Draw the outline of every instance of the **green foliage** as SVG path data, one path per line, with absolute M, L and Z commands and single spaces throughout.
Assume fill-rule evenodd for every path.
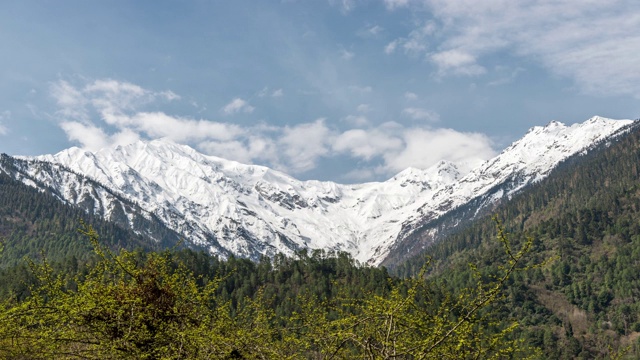
M 541 347 L 545 357 L 554 359 L 595 358 L 607 359 L 616 356 L 632 359 L 640 357 L 640 291 L 640 216 L 640 131 L 637 126 L 627 134 L 588 153 L 569 160 L 547 178 L 521 193 L 495 210 L 512 234 L 508 237 L 516 244 L 531 236 L 534 240 L 526 262 L 547 264 L 513 275 L 499 310 L 501 318 L 518 318 L 521 325 L 512 335 Z M 451 288 L 467 287 L 471 272 L 460 263 L 488 264 L 505 261 L 506 255 L 488 240 L 496 234 L 491 218 L 484 218 L 450 236 L 426 251 L 433 259 L 433 275 L 445 279 Z M 423 262 L 422 258 L 414 258 L 396 269 L 396 273 L 405 276 L 415 274 Z
M 32 288 L 30 297 L 11 308 L 3 314 L 2 340 L 14 346 L 0 346 L 3 358 L 18 357 L 36 359 L 65 358 L 91 358 L 96 359 L 119 358 L 143 359 L 168 358 L 181 358 L 194 355 L 205 359 L 210 352 L 230 350 L 221 343 L 218 348 L 202 344 L 216 338 L 225 325 L 219 318 L 225 314 L 217 304 L 210 308 L 211 295 L 216 286 L 214 282 L 200 288 L 187 269 L 171 262 L 169 253 L 150 253 L 141 264 L 136 253 L 125 251 L 115 256 L 97 243 L 97 236 L 93 228 L 85 228 L 84 232 L 94 244 L 99 260 L 83 278 L 76 277 L 77 290 L 68 290 L 61 275 L 54 275 L 50 265 L 46 261 L 41 264 L 30 263 L 38 284 Z
M 79 219 L 84 218 L 101 234 L 103 244 L 113 249 L 125 248 L 129 249 L 140 248 L 147 250 L 158 250 L 157 244 L 122 228 L 113 223 L 107 222 L 92 214 L 88 214 L 80 208 L 69 206 L 53 196 L 30 187 L 12 178 L 3 171 L 0 171 L 0 235 L 5 247 L 4 256 L 0 257 L 0 269 L 13 267 L 23 263 L 24 257 L 37 258 L 44 252 L 50 261 L 64 261 L 74 257 L 78 260 L 85 260 L 91 252 L 91 247 L 76 230 L 80 225 Z M 11 168 L 7 158 L 0 154 L 0 166 Z
M 24 299 L 9 297 L 0 304 L 0 358 L 56 359 L 237 359 L 343 359 L 356 358 L 379 359 L 426 359 L 433 358 L 466 359 L 498 359 L 524 356 L 521 342 L 507 338 L 519 326 L 516 322 L 497 319 L 490 307 L 503 295 L 508 278 L 523 270 L 519 265 L 531 245 L 530 239 L 516 252 L 503 232 L 499 238 L 509 259 L 487 277 L 481 267 L 474 268 L 474 286 L 452 292 L 443 284 L 421 276 L 404 280 L 390 277 L 384 270 L 361 267 L 345 254 L 300 253 L 297 260 L 278 256 L 274 260 L 264 259 L 257 264 L 234 258 L 224 261 L 188 251 L 171 251 L 145 253 L 123 250 L 117 255 L 100 244 L 95 230 L 86 224 L 82 231 L 94 246 L 95 260 L 82 266 L 70 282 L 69 275 L 56 271 L 48 261 L 28 263 L 35 280 Z

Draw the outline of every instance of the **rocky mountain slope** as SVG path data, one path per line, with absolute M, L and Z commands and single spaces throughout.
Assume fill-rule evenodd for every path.
M 543 127 L 535 127 L 496 157 L 485 162 L 465 175 L 456 164 L 443 161 L 428 169 L 408 169 L 384 182 L 349 185 L 315 181 L 299 181 L 285 174 L 262 166 L 246 165 L 199 153 L 192 148 L 162 139 L 92 152 L 71 148 L 54 155 L 16 158 L 5 157 L 0 170 L 29 185 L 52 193 L 62 201 L 83 207 L 87 211 L 118 223 L 150 238 L 155 236 L 147 231 L 150 223 L 169 229 L 194 245 L 223 256 L 231 254 L 254 259 L 279 252 L 290 254 L 301 248 L 320 248 L 350 252 L 359 261 L 378 265 L 391 255 L 396 256 L 418 245 L 410 243 L 415 231 L 431 234 L 427 241 L 436 241 L 440 233 L 473 217 L 489 205 L 546 176 L 561 161 L 615 135 L 634 122 L 627 120 L 613 120 L 596 117 L 570 127 L 554 121 Z M 423 235 L 419 246 L 426 245 Z

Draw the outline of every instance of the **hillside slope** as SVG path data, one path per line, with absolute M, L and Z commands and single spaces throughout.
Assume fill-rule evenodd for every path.
M 529 343 L 544 347 L 547 358 L 610 358 L 610 350 L 630 346 L 628 358 L 640 357 L 640 282 L 637 275 L 640 271 L 640 130 L 636 125 L 627 134 L 600 144 L 587 154 L 571 157 L 557 168 L 545 179 L 531 186 L 493 210 L 510 231 L 516 244 L 525 237 L 534 238 L 534 245 L 529 264 L 548 262 L 544 267 L 531 270 L 511 283 L 510 294 L 506 299 L 504 318 L 520 319 L 522 326 L 520 334 Z M 495 237 L 495 225 L 488 215 L 425 250 L 434 260 L 433 272 L 448 279 L 455 286 L 463 286 L 469 274 L 468 263 L 490 264 L 504 260 L 491 239 Z M 400 265 L 395 272 L 406 276 L 417 272 L 424 262 L 424 253 Z

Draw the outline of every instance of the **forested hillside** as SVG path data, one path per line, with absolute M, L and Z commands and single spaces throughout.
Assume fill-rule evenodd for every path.
M 519 358 L 526 356 L 550 359 L 640 357 L 640 155 L 640 132 L 636 130 L 563 163 L 549 176 L 494 209 L 509 234 L 500 243 L 495 221 L 488 217 L 475 222 L 391 270 L 363 267 L 343 253 L 299 252 L 294 259 L 281 256 L 256 262 L 232 257 L 224 261 L 196 251 L 175 249 L 165 253 L 145 252 L 158 249 L 141 236 L 124 231 L 114 224 L 104 222 L 0 174 L 0 230 L 4 250 L 0 256 L 0 295 L 4 319 L 19 322 L 4 322 L 0 331 L 2 356 L 56 358 L 65 352 L 96 358 L 169 354 L 177 358 L 253 358 L 260 355 L 269 358 L 350 358 L 374 355 L 414 358 L 418 351 L 433 357 L 472 357 L 477 354 Z M 101 241 L 92 243 L 79 230 L 82 217 L 97 230 Z M 127 317 L 113 308 L 114 304 L 123 309 L 132 304 L 146 304 L 140 317 Z M 529 245 L 529 250 L 510 271 L 516 249 Z M 124 337 L 122 323 L 145 330 Z M 187 313 L 173 314 L 176 304 L 186 305 Z M 425 279 L 420 274 L 428 257 L 431 261 Z M 209 343 L 208 354 L 188 352 L 200 348 Z M 171 307 L 166 309 L 162 294 L 170 294 Z M 142 250 L 117 255 L 119 248 Z M 69 340 L 56 343 L 54 335 Z M 177 343 L 185 345 L 180 351 L 172 347 Z M 86 315 L 103 311 L 99 318 Z
M 521 319 L 519 334 L 532 344 L 543 347 L 547 358 L 608 358 L 610 349 L 628 348 L 629 359 L 640 356 L 640 237 L 640 133 L 637 129 L 611 143 L 604 143 L 588 154 L 574 157 L 559 166 L 552 175 L 505 203 L 495 211 L 515 239 L 532 238 L 534 246 L 529 261 L 533 263 L 548 262 L 546 266 L 520 274 L 514 278 L 505 302 L 508 311 L 502 314 L 506 317 Z M 453 287 L 465 286 L 466 263 L 482 264 L 502 261 L 503 257 L 487 240 L 495 236 L 495 227 L 489 217 L 475 223 L 427 250 L 426 254 L 434 259 L 434 273 L 449 280 Z M 412 259 L 396 269 L 396 273 L 408 276 L 415 274 L 424 262 L 424 255 Z
M 158 247 L 154 244 L 146 241 L 143 237 L 122 229 L 116 225 L 91 216 L 79 208 L 69 206 L 50 195 L 39 191 L 11 178 L 5 172 L 0 172 L 0 238 L 5 246 L 5 252 L 0 259 L 0 267 L 4 268 L 13 266 L 23 262 L 23 257 L 38 258 L 44 253 L 51 261 L 56 261 L 71 257 L 79 259 L 85 259 L 92 249 L 77 231 L 80 225 L 80 219 L 84 219 L 95 227 L 101 234 L 106 244 L 113 248 L 130 248 L 140 247 L 151 250 Z
M 69 266 L 67 262 L 55 264 L 29 262 L 30 278 L 27 290 L 21 294 L 9 293 L 0 298 L 0 358 L 56 359 L 347 359 L 358 358 L 433 359 L 524 358 L 535 353 L 535 349 L 509 337 L 517 327 L 517 322 L 497 317 L 501 305 L 497 302 L 507 280 L 518 271 L 518 266 L 530 247 L 528 242 L 519 250 L 511 247 L 507 238 L 500 238 L 504 251 L 512 255 L 501 267 L 478 268 L 492 277 L 484 280 L 478 273 L 472 286 L 451 291 L 440 281 L 419 277 L 403 280 L 390 277 L 385 270 L 360 266 L 346 254 L 300 253 L 293 259 L 279 256 L 272 260 L 264 258 L 258 263 L 232 258 L 225 262 L 192 250 L 155 252 L 111 252 L 100 244 L 97 232 L 85 225 L 81 230 L 94 247 L 94 254 L 88 262 L 79 266 Z

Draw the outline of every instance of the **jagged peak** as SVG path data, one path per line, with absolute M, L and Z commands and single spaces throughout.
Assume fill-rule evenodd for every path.
M 140 204 L 171 228 L 204 244 L 213 239 L 223 251 L 239 254 L 264 254 L 276 251 L 289 252 L 298 247 L 330 248 L 350 251 L 358 260 L 378 264 L 393 245 L 424 219 L 434 219 L 512 178 L 514 182 L 511 192 L 544 176 L 563 159 L 612 134 L 629 122 L 593 117 L 583 123 L 569 126 L 557 121 L 533 128 L 527 134 L 496 157 L 484 162 L 472 160 L 465 162 L 439 161 L 425 169 L 407 168 L 385 182 L 345 185 L 330 182 L 302 181 L 263 166 L 249 165 L 204 154 L 187 145 L 179 144 L 168 138 L 141 140 L 131 144 L 111 147 L 91 152 L 76 147 L 39 158 L 60 164 L 110 187 L 109 191 Z M 79 194 L 83 185 L 78 183 L 59 183 L 59 194 Z M 105 198 L 95 201 L 105 214 L 109 212 L 109 202 Z M 64 177 L 49 176 L 47 185 Z M 40 176 L 37 169 L 33 169 L 32 177 Z

